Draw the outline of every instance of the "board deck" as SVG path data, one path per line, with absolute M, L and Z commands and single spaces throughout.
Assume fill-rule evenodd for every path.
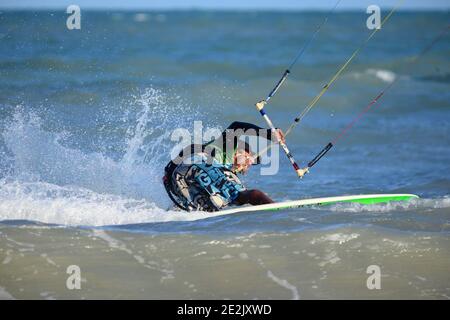
M 282 202 L 253 206 L 247 206 L 237 207 L 216 212 L 214 212 L 214 216 L 218 216 L 245 212 L 266 211 L 273 211 L 285 209 L 290 209 L 308 206 L 323 205 L 330 205 L 340 203 L 357 203 L 367 205 L 381 203 L 387 203 L 393 201 L 408 201 L 412 199 L 419 198 L 417 195 L 411 194 L 372 194 L 368 195 L 357 195 L 341 196 L 317 198 L 299 200 Z

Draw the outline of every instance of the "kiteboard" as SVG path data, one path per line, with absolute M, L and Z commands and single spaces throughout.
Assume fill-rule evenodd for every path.
M 417 195 L 411 194 L 371 194 L 367 195 L 352 195 L 328 197 L 305 199 L 292 201 L 278 202 L 270 204 L 251 206 L 241 206 L 214 212 L 213 215 L 217 216 L 248 212 L 265 211 L 272 211 L 290 209 L 313 206 L 320 206 L 337 204 L 342 203 L 356 203 L 364 205 L 379 204 L 393 202 L 404 202 L 419 198 Z

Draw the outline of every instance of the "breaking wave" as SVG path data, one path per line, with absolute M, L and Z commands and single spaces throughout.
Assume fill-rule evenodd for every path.
M 165 193 L 160 179 L 171 148 L 170 133 L 174 127 L 189 127 L 193 118 L 200 118 L 194 108 L 186 105 L 177 97 L 170 97 L 151 87 L 128 104 L 122 117 L 128 117 L 127 122 L 131 124 L 126 131 L 124 140 L 117 144 L 116 149 L 123 144 L 123 150 L 117 158 L 98 151 L 87 151 L 82 148 L 69 147 L 67 142 L 72 135 L 62 129 L 55 132 L 44 129 L 44 119 L 32 112 L 26 112 L 23 107 L 18 107 L 2 132 L 2 142 L 6 151 L 2 153 L 0 189 L 0 220 L 27 220 L 70 225 L 106 225 L 182 219 L 183 214 L 178 212 L 170 214 L 165 211 L 171 204 Z M 181 109 L 189 111 L 187 117 L 179 118 Z M 135 109 L 134 114 L 130 114 L 130 109 Z

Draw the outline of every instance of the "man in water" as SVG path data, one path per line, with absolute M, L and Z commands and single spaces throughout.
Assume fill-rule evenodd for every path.
M 166 167 L 163 182 L 167 192 L 172 201 L 181 209 L 189 211 L 193 210 L 216 211 L 224 208 L 229 205 L 242 205 L 247 204 L 256 205 L 273 203 L 273 200 L 260 190 L 254 189 L 249 190 L 245 188 L 236 174 L 246 174 L 252 164 L 259 164 L 260 159 L 253 154 L 248 143 L 238 139 L 242 136 L 251 136 L 262 137 L 272 141 L 284 141 L 284 135 L 280 129 L 273 131 L 261 128 L 255 125 L 243 122 L 233 122 L 218 138 L 201 145 L 192 144 L 182 150 L 176 159 L 171 160 Z

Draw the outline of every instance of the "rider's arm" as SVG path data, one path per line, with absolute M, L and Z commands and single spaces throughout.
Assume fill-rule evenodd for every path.
M 236 147 L 237 141 L 241 135 L 262 137 L 270 141 L 277 141 L 278 139 L 275 133 L 270 129 L 266 129 L 250 123 L 235 121 L 222 133 L 222 136 L 224 143 L 233 143 L 234 149 Z M 260 164 L 262 159 L 258 156 L 255 160 L 255 164 Z M 234 138 L 232 142 L 228 139 Z M 230 133 L 227 137 L 227 130 Z
M 243 135 L 254 136 L 262 136 L 268 140 L 272 140 L 272 136 L 271 131 L 270 129 L 265 129 L 256 125 L 249 123 L 236 121 L 230 124 L 230 126 L 221 134 L 225 137 L 227 130 L 241 130 L 243 133 Z

